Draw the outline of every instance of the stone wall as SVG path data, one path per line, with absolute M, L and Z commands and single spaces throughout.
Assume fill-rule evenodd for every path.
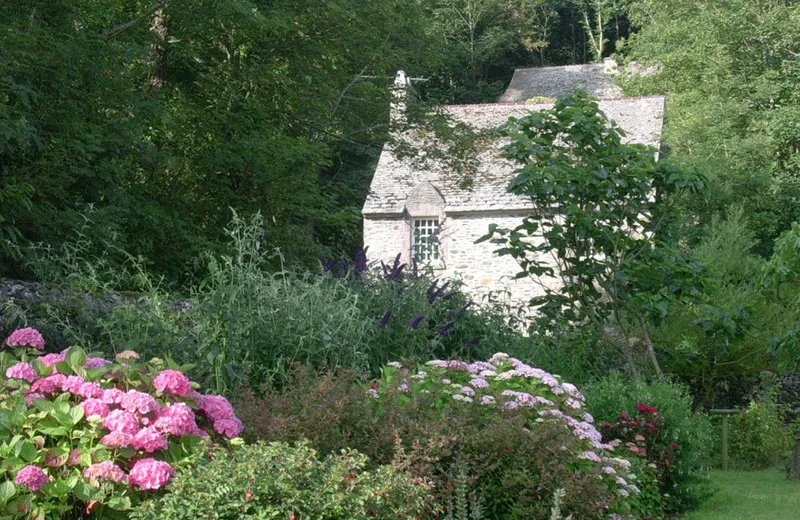
M 365 218 L 363 231 L 364 239 L 364 245 L 367 249 L 367 255 L 370 261 L 384 261 L 388 263 L 394 260 L 398 253 L 402 253 L 401 261 L 405 263 L 410 262 L 411 234 L 410 219 L 401 217 L 382 217 L 380 218 Z
M 493 252 L 499 246 L 487 242 L 475 244 L 476 240 L 487 233 L 490 224 L 494 223 L 501 227 L 513 228 L 521 223 L 523 215 L 498 213 L 475 213 L 471 214 L 445 216 L 441 221 L 440 251 L 442 261 L 432 266 L 435 273 L 441 277 L 461 280 L 479 303 L 489 293 L 494 293 L 495 297 L 514 305 L 525 303 L 534 296 L 543 294 L 543 288 L 529 278 L 514 280 L 514 276 L 521 270 L 515 259 L 508 256 L 498 256 Z M 399 251 L 403 263 L 410 260 L 411 221 L 409 217 L 391 218 L 366 218 L 364 222 L 364 239 L 370 261 L 392 261 Z M 557 279 L 550 279 L 545 282 L 552 287 L 557 286 Z

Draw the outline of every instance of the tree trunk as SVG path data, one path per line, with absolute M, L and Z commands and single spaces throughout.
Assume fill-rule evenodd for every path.
M 794 480 L 800 480 L 800 433 L 798 433 L 796 443 L 793 454 L 790 467 L 789 474 L 789 479 Z
M 655 352 L 653 343 L 648 331 L 646 322 L 640 316 L 638 319 L 646 344 L 648 355 L 659 380 L 663 380 L 664 379 L 662 370 L 659 363 Z
M 167 30 L 166 9 L 167 0 L 157 0 L 157 7 L 154 11 L 151 20 L 151 30 L 156 34 L 156 40 L 151 46 L 153 54 L 154 64 L 153 75 L 150 82 L 152 87 L 156 88 L 160 88 L 164 86 L 166 79 L 168 56 Z

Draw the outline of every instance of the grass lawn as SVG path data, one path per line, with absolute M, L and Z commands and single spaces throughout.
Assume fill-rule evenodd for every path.
M 777 470 L 754 472 L 732 471 L 725 472 L 716 471 L 711 474 L 712 483 L 718 488 L 718 492 L 695 511 L 684 516 L 682 520 L 800 520 L 800 482 L 786 480 L 785 472 Z

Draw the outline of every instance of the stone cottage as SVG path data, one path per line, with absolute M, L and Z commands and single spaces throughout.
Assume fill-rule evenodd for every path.
M 503 227 L 515 227 L 533 207 L 525 198 L 508 193 L 506 187 L 515 174 L 516 166 L 501 156 L 503 143 L 499 140 L 479 153 L 473 183 L 468 188 L 455 181 L 445 165 L 434 163 L 421 167 L 409 159 L 398 157 L 388 145 L 382 151 L 362 213 L 364 220 L 364 242 L 372 261 L 392 261 L 399 252 L 404 263 L 414 261 L 432 268 L 440 277 L 460 279 L 478 300 L 489 292 L 502 295 L 513 303 L 524 302 L 543 291 L 538 284 L 530 279 L 513 280 L 520 268 L 511 257 L 500 257 L 492 252 L 497 246 L 487 243 L 475 244 L 476 239 L 485 234 L 491 222 Z M 544 110 L 552 107 L 552 99 L 569 92 L 577 85 L 598 97 L 600 109 L 627 133 L 626 141 L 659 147 L 665 98 L 659 96 L 623 98 L 608 76 L 616 72 L 614 63 L 517 70 L 507 90 L 497 103 L 447 106 L 443 109 L 456 121 L 463 122 L 478 130 L 498 128 L 512 116 L 521 117 L 533 110 Z M 395 84 L 400 101 L 393 105 L 393 118 L 403 107 L 402 98 L 407 82 L 404 73 L 399 73 Z

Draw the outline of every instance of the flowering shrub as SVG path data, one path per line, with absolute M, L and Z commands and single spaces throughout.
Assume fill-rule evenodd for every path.
M 668 381 L 636 382 L 628 381 L 617 376 L 609 376 L 588 386 L 586 406 L 596 418 L 603 434 L 619 438 L 623 443 L 618 449 L 647 463 L 658 481 L 665 511 L 669 516 L 692 508 L 709 495 L 709 489 L 706 471 L 709 463 L 709 450 L 713 444 L 710 424 L 707 416 L 693 413 L 691 396 L 685 387 Z
M 113 361 L 97 357 L 88 357 L 82 349 L 73 347 L 58 353 L 40 355 L 44 345 L 43 337 L 35 329 L 22 329 L 12 333 L 6 341 L 8 348 L 0 352 L 0 366 L 3 376 L 0 397 L 0 459 L 4 482 L 0 486 L 0 517 L 7 518 L 83 517 L 92 513 L 102 517 L 114 511 L 125 511 L 140 500 L 146 491 L 163 489 L 175 474 L 174 468 L 190 463 L 204 453 L 210 437 L 217 434 L 232 438 L 240 434 L 242 426 L 225 397 L 199 394 L 179 368 L 156 359 L 139 364 L 137 353 L 130 351 L 120 352 Z
M 640 492 L 629 461 L 615 455 L 615 443 L 605 443 L 593 423 L 593 417 L 584 410 L 584 397 L 576 387 L 547 372 L 500 353 L 485 361 L 470 363 L 458 360 L 432 360 L 421 370 L 412 371 L 395 362 L 383 369 L 383 378 L 367 390 L 381 416 L 385 399 L 394 399 L 413 407 L 425 406 L 447 413 L 453 409 L 459 409 L 474 417 L 484 417 L 482 428 L 462 444 L 474 466 L 486 465 L 475 474 L 476 492 L 482 494 L 488 509 L 503 511 L 498 517 L 544 518 L 550 510 L 541 508 L 557 490 L 563 489 L 561 510 L 580 518 L 600 518 L 612 511 L 628 512 L 630 508 L 627 498 Z M 507 461 L 503 452 L 526 456 L 522 463 Z M 559 454 L 548 461 L 546 450 L 556 450 Z
M 323 459 L 305 443 L 294 446 L 283 443 L 260 443 L 216 452 L 212 460 L 205 460 L 178 473 L 170 488 L 170 493 L 144 502 L 131 515 L 131 520 L 192 520 L 200 518 L 215 520 L 263 519 L 267 518 L 308 520 L 425 519 L 431 518 L 429 485 L 410 476 L 408 472 L 393 465 L 384 465 L 372 471 L 367 470 L 367 458 L 350 449 Z
M 669 477 L 668 473 L 675 470 L 674 458 L 679 446 L 677 442 L 671 442 L 664 447 L 659 442 L 663 434 L 664 420 L 658 413 L 658 407 L 641 403 L 636 404 L 635 411 L 631 412 L 625 411 L 621 412 L 613 423 L 609 421 L 603 421 L 601 425 L 601 431 L 605 437 L 620 440 L 625 450 L 651 463 L 662 481 Z

